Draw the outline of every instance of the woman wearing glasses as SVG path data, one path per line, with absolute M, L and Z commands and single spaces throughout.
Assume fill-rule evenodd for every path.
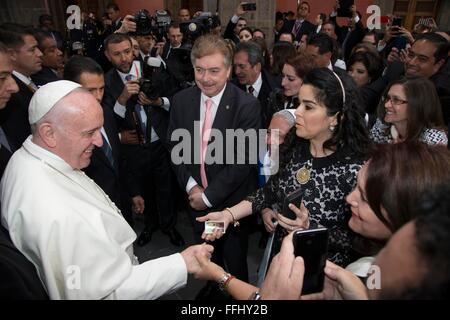
M 432 82 L 425 78 L 404 78 L 390 84 L 387 89 L 385 94 L 378 107 L 378 118 L 371 131 L 371 136 L 374 142 L 379 143 L 397 143 L 405 141 L 420 141 L 432 145 L 440 144 L 447 146 L 448 140 L 443 119 L 441 105 L 435 87 Z

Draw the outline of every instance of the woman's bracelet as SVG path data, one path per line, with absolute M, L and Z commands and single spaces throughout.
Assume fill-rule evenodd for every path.
M 226 210 L 232 217 L 233 221 L 233 225 L 234 227 L 238 227 L 240 225 L 239 221 L 236 220 L 234 215 L 230 209 L 229 208 L 225 208 L 225 212 Z

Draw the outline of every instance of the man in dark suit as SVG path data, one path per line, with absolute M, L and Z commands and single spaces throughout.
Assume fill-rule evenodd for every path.
M 264 68 L 261 47 L 252 41 L 239 43 L 236 48 L 233 60 L 236 78 L 234 83 L 240 88 L 246 92 L 248 92 L 260 101 L 261 109 L 261 123 L 263 127 L 268 127 L 272 114 L 269 114 L 267 106 L 270 93 L 276 88 L 281 87 Z
M 313 33 L 315 30 L 315 25 L 308 21 L 307 19 L 310 13 L 310 6 L 308 2 L 304 1 L 298 5 L 297 10 L 297 20 L 285 20 L 283 27 L 280 32 L 281 33 L 287 32 L 291 32 L 294 36 L 295 41 L 300 42 L 303 35 Z
M 30 76 L 42 69 L 42 52 L 38 49 L 38 44 L 33 34 L 31 29 L 15 23 L 5 23 L 0 26 L 0 42 L 2 42 L 10 49 L 13 72 L 13 77 L 19 87 L 19 91 L 13 94 L 4 109 L 0 111 L 0 116 L 2 120 L 1 125 L 10 145 L 12 153 L 23 145 L 22 144 L 31 133 L 28 117 L 28 107 L 32 96 L 37 89 L 37 87 L 31 79 Z
M 162 53 L 162 57 L 166 63 L 169 59 L 173 49 L 179 48 L 181 46 L 183 39 L 183 34 L 181 33 L 180 26 L 178 23 L 172 23 L 169 27 L 167 34 L 168 39 L 169 41 L 164 45 Z
M 7 230 L 2 226 L 0 226 L 0 299 L 21 299 L 49 299 L 37 274 L 36 270 L 32 263 L 15 247 L 10 238 Z M 12 94 L 16 93 L 19 89 L 15 81 L 12 77 L 12 65 L 7 48 L 4 44 L 0 42 L 0 110 L 5 107 Z M 0 124 L 0 177 L 2 176 L 5 168 L 12 154 L 7 140 Z
M 236 44 L 240 42 L 239 35 L 240 30 L 245 27 L 247 26 L 247 20 L 241 16 L 247 12 L 242 8 L 242 4 L 239 4 L 234 15 L 231 17 L 227 25 L 223 36 L 224 36 L 225 39 L 230 39 Z
M 38 47 L 43 54 L 42 59 L 42 69 L 38 72 L 32 75 L 31 77 L 33 81 L 36 85 L 41 86 L 54 81 L 60 80 L 59 72 L 61 72 L 64 66 L 63 63 L 63 54 L 61 50 L 57 47 L 57 44 L 49 32 L 39 31 L 34 33 L 35 38 L 38 42 Z
M 133 63 L 133 57 L 130 38 L 125 35 L 116 33 L 108 37 L 105 41 L 105 54 L 114 67 L 105 75 L 105 92 L 103 100 L 103 104 L 115 112 L 120 119 L 119 124 L 121 135 L 122 149 L 126 164 L 125 168 L 126 184 L 131 198 L 134 211 L 140 214 L 144 214 L 146 226 L 137 241 L 138 245 L 143 246 L 151 240 L 152 234 L 158 227 L 169 236 L 171 243 L 177 246 L 184 246 L 184 240 L 175 228 L 176 222 L 176 215 L 175 204 L 172 197 L 172 182 L 169 156 L 163 139 L 167 136 L 168 118 L 168 107 L 163 99 L 150 100 L 140 89 L 138 80 L 142 75 L 142 67 L 137 61 Z
M 123 178 L 121 175 L 123 169 L 120 154 L 120 144 L 119 135 L 113 111 L 108 107 L 102 106 L 104 119 L 104 123 L 101 132 L 103 140 L 103 144 L 101 148 L 94 148 L 89 166 L 84 169 L 87 175 L 95 181 L 118 207 L 128 222 L 131 223 L 132 219 L 131 214 L 131 205 L 129 201 L 127 193 L 124 189 Z M 79 56 L 74 56 L 68 62 L 65 67 L 64 74 L 64 79 L 79 83 L 93 94 L 100 104 L 103 97 L 105 84 L 103 71 L 100 65 L 90 58 Z
M 239 202 L 257 188 L 257 155 L 251 155 L 248 144 L 239 154 L 237 146 L 230 149 L 229 145 L 234 143 L 226 133 L 230 130 L 259 130 L 261 121 L 259 101 L 227 81 L 231 71 L 231 54 L 222 38 L 207 34 L 197 39 L 192 50 L 196 87 L 183 90 L 174 96 L 171 110 L 168 140 L 172 151 L 171 156 L 172 164 L 179 182 L 189 196 L 192 217 L 197 241 L 201 241 L 200 237 L 205 225 L 193 219 L 212 211 L 222 210 Z M 213 243 L 215 248 L 212 260 L 225 267 L 227 271 L 245 282 L 248 278 L 247 255 L 248 233 L 244 224 L 240 227 L 228 228 L 224 237 Z M 212 133 L 223 136 L 223 140 L 211 139 Z M 237 164 L 225 159 L 246 160 Z M 250 160 L 256 157 L 254 164 L 250 164 Z M 209 140 L 215 140 L 208 146 Z M 238 139 L 238 143 L 244 143 Z M 213 161 L 210 157 L 216 157 Z
M 64 50 L 65 41 L 63 36 L 60 31 L 55 30 L 53 19 L 52 15 L 47 14 L 43 14 L 39 16 L 39 28 L 44 31 L 49 33 L 50 35 L 55 41 L 58 49 L 62 51 Z
M 341 64 L 342 68 L 336 66 L 337 61 L 341 62 L 342 60 L 337 59 L 333 56 L 334 48 L 333 39 L 326 34 L 321 34 L 313 35 L 309 40 L 306 48 L 306 52 L 314 58 L 317 68 L 328 68 L 333 71 L 340 69 L 339 71 L 345 71 L 345 64 Z
M 345 61 L 347 61 L 350 55 L 352 50 L 357 44 L 361 42 L 364 37 L 365 29 L 361 19 L 361 15 L 356 9 L 356 5 L 352 5 L 350 9 L 352 16 L 349 21 L 347 26 L 339 26 L 336 21 L 338 4 L 330 15 L 330 21 L 334 23 L 335 27 L 335 32 L 337 36 L 337 40 L 341 45 L 342 51 Z

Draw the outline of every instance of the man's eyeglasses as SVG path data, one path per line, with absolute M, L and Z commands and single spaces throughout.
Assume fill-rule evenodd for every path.
M 390 100 L 393 105 L 400 105 L 405 104 L 409 101 L 405 100 L 403 100 L 396 97 L 385 96 L 383 99 L 383 102 L 386 103 Z
M 244 24 L 239 24 L 236 26 L 241 27 L 245 27 L 248 25 Z

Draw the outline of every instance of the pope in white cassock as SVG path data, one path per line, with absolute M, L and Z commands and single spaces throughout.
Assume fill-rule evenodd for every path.
M 103 111 L 93 95 L 74 82 L 61 80 L 44 85 L 34 94 L 29 107 L 29 119 L 32 129 L 32 134 L 10 160 L 1 182 L 1 198 L 2 224 L 8 229 L 13 242 L 17 247 L 36 267 L 40 278 L 52 299 L 153 299 L 178 289 L 186 284 L 188 272 L 198 276 L 201 270 L 196 257 L 210 257 L 212 246 L 204 245 L 191 246 L 182 252 L 139 264 L 133 253 L 133 245 L 136 235 L 114 204 L 96 184 L 80 170 L 89 165 L 93 148 L 102 146 L 101 129 L 103 125 Z

